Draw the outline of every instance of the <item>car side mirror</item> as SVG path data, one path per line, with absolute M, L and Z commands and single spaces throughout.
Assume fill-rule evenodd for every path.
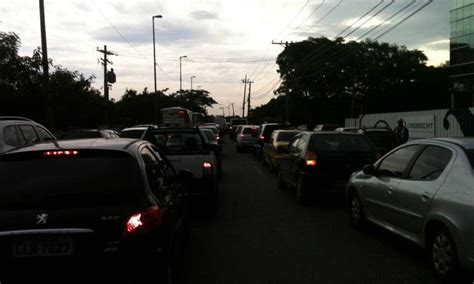
M 369 164 L 369 165 L 364 166 L 362 170 L 364 174 L 368 175 L 375 176 L 377 172 L 373 164 Z
M 187 170 L 180 170 L 178 174 L 178 179 L 183 182 L 186 183 L 191 182 L 193 175 L 191 171 Z

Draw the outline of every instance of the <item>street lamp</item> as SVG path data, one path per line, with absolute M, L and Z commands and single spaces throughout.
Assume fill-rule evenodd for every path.
M 181 56 L 179 57 L 180 67 L 180 91 L 182 91 L 182 58 L 187 58 L 187 55 L 183 55 L 185 56 Z
M 196 76 L 192 76 L 190 77 L 191 83 L 191 92 L 193 89 L 193 78 L 196 78 Z
M 155 26 L 154 22 L 155 18 L 162 18 L 162 15 L 155 15 L 153 16 L 152 17 L 153 37 L 153 47 L 154 67 L 154 114 L 155 124 L 158 120 L 158 112 L 157 93 L 157 88 L 156 69 L 156 57 L 155 38 Z

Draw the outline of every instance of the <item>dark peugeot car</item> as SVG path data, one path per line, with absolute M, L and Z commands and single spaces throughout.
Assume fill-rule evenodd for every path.
M 375 162 L 375 147 L 367 136 L 359 134 L 336 132 L 302 132 L 294 137 L 291 141 L 284 156 L 280 159 L 280 169 L 278 175 L 278 185 L 282 190 L 287 186 L 296 187 L 298 203 L 305 204 L 316 194 L 321 194 L 327 192 L 344 192 L 346 184 L 352 173 L 361 169 L 365 165 Z
M 129 139 L 90 139 L 86 140 L 60 141 L 55 145 L 41 144 L 12 151 L 0 157 L 0 183 L 2 189 L 0 193 L 0 257 L 2 262 L 11 263 L 28 259 L 35 260 L 39 263 L 53 259 L 61 259 L 66 261 L 104 259 L 113 259 L 129 267 L 147 259 L 154 262 L 155 277 L 165 284 L 173 275 L 174 267 L 172 256 L 179 243 L 184 227 L 184 187 L 177 183 L 177 178 L 171 165 L 149 142 Z M 190 179 L 190 172 L 181 172 L 181 178 Z M 83 266 L 89 261 L 82 261 Z
M 253 153 L 257 158 L 259 160 L 264 157 L 263 156 L 263 150 L 264 144 L 268 142 L 274 130 L 286 129 L 290 129 L 291 127 L 289 124 L 285 123 L 266 123 L 261 125 L 257 134 L 257 140 L 254 144 L 253 149 Z

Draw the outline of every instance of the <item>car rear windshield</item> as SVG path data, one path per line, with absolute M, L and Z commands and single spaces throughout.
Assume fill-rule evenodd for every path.
M 152 136 L 154 141 L 150 141 L 158 146 L 165 154 L 194 153 L 197 152 L 201 152 L 205 150 L 202 136 L 199 134 L 198 130 L 194 131 L 188 131 L 172 130 L 170 131 L 160 131 L 154 132 Z
M 122 131 L 120 134 L 122 138 L 126 138 L 139 139 L 141 138 L 144 131 L 145 130 L 125 130 L 127 131 Z
M 319 153 L 322 152 L 374 152 L 374 147 L 368 139 L 368 138 L 362 135 L 337 135 L 325 134 L 323 135 L 314 135 L 311 137 L 308 149 L 311 151 Z
M 474 170 L 474 149 L 468 149 L 470 150 L 466 150 L 467 155 L 469 160 L 471 164 L 471 166 Z
M 290 127 L 286 125 L 266 125 L 263 131 L 263 136 L 267 137 L 267 136 L 271 135 L 274 130 L 284 129 L 288 129 Z
M 0 193 L 0 206 L 12 208 L 28 208 L 37 206 L 44 207 L 65 207 L 76 206 L 101 205 L 125 202 L 145 192 L 139 188 L 144 182 L 136 160 L 124 153 L 116 154 L 108 152 L 94 153 L 80 151 L 74 156 L 61 156 L 55 157 L 43 156 L 43 152 L 39 153 L 34 152 L 25 156 L 15 154 L 0 159 L 0 182 L 1 186 Z
M 258 128 L 254 128 L 249 127 L 245 128 L 244 128 L 242 132 L 242 134 L 255 134 L 258 130 Z
M 203 131 L 203 133 L 206 137 L 208 141 L 216 141 L 216 138 L 214 134 L 212 133 L 214 132 L 208 131 Z
M 208 129 L 212 131 L 214 134 L 218 134 L 218 129 L 215 127 L 203 127 L 204 129 Z
M 382 131 L 367 131 L 366 134 L 374 144 L 378 147 L 393 147 L 397 145 L 396 139 L 393 133 L 386 131 L 388 132 Z
M 280 132 L 278 135 L 278 141 L 286 142 L 291 140 L 295 135 L 299 133 L 300 132 Z

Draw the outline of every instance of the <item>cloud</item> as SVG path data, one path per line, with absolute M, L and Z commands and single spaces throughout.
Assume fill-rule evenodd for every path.
M 218 19 L 218 17 L 216 13 L 214 13 L 207 11 L 203 10 L 199 10 L 191 13 L 190 12 L 191 17 L 197 20 L 209 20 Z

